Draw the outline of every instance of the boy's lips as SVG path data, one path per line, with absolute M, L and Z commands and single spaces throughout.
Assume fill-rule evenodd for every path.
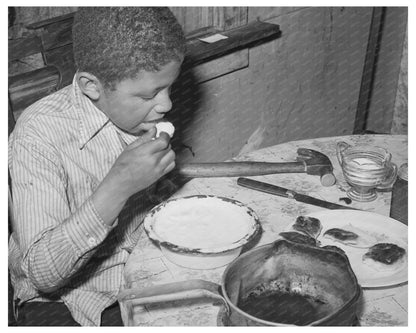
M 164 118 L 160 118 L 156 119 L 150 120 L 143 122 L 145 123 L 149 123 L 154 124 L 164 121 Z
M 165 121 L 164 118 L 160 118 L 156 119 L 143 121 L 135 127 L 135 131 L 134 129 L 135 135 L 140 135 L 144 133 L 142 132 L 147 132 L 147 131 L 158 123 L 161 122 Z

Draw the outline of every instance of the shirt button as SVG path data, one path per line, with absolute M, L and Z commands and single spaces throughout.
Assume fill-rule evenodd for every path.
M 97 244 L 97 242 L 95 238 L 91 237 L 89 238 L 88 239 L 88 244 L 92 246 Z

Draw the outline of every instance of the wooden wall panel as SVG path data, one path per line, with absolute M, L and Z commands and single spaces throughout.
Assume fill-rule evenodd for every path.
M 170 7 L 171 10 L 184 30 L 185 34 L 188 34 L 193 31 L 213 26 L 213 11 L 212 7 Z
M 175 140 L 179 160 L 194 161 L 216 161 L 228 159 L 246 151 L 291 140 L 297 140 L 316 137 L 348 134 L 352 132 L 371 17 L 372 7 L 251 7 L 247 8 L 227 7 L 223 16 L 219 15 L 222 7 L 172 7 L 173 11 L 188 32 L 213 26 L 227 29 L 259 19 L 280 25 L 283 37 L 250 49 L 248 56 L 221 58 L 211 65 L 215 68 L 202 68 L 201 72 L 191 73 L 178 84 L 173 94 L 174 108 L 170 114 L 178 129 Z M 382 59 L 389 69 L 396 68 L 395 58 L 390 54 L 397 47 L 400 55 L 402 49 L 399 41 L 401 24 L 389 28 L 396 33 L 390 35 L 391 41 Z M 393 70 L 379 71 L 377 96 L 392 100 L 385 92 L 394 91 L 394 87 L 386 85 L 386 75 L 394 82 Z M 372 106 L 374 110 L 382 109 L 381 113 L 370 113 L 370 121 L 382 115 L 383 126 L 391 112 L 391 108 Z M 216 78 L 216 70 L 222 66 L 240 69 Z M 201 83 L 199 78 L 205 75 L 211 80 Z
M 228 30 L 245 25 L 248 21 L 248 7 L 214 7 L 214 25 L 221 30 Z
M 26 38 L 8 39 L 8 62 L 12 61 L 27 57 L 34 54 L 41 53 L 42 49 L 42 45 L 40 37 L 36 36 Z
M 177 116 L 180 135 L 183 144 L 192 147 L 193 156 L 187 148 L 178 149 L 178 158 L 190 161 L 215 161 L 224 160 L 246 151 L 287 141 L 318 137 L 348 134 L 352 133 L 371 18 L 371 8 L 306 8 L 281 15 L 266 21 L 280 25 L 283 37 L 250 49 L 249 54 L 249 67 L 196 86 L 183 86 L 175 101 L 172 116 Z
M 254 89 L 259 100 L 267 114 L 264 119 L 273 119 L 275 126 L 266 131 L 264 144 L 324 136 L 341 135 L 352 133 L 365 55 L 372 8 L 332 7 L 334 8 L 307 8 L 281 16 L 269 22 L 280 22 L 283 36 L 267 51 L 265 45 L 253 50 L 250 56 L 254 83 L 261 78 L 265 79 L 262 73 L 264 67 L 269 68 L 266 89 Z
M 170 7 L 175 16 L 183 27 L 185 33 L 188 34 L 195 32 L 195 30 L 202 30 L 211 27 L 221 31 L 233 29 L 247 24 L 248 20 L 248 11 L 247 7 Z
M 249 49 L 242 49 L 244 50 L 237 51 L 222 57 L 207 62 L 196 66 L 191 69 L 196 79 L 196 83 L 201 83 L 230 73 L 235 71 L 240 70 L 249 66 Z
M 298 11 L 305 8 L 306 7 L 250 7 L 248 13 L 248 20 L 251 21 L 259 19 L 263 20 L 267 20 L 278 17 L 282 15 L 287 15 L 293 12 Z
M 369 107 L 367 122 L 367 129 L 381 133 L 390 133 L 393 119 L 394 104 L 397 92 L 398 84 L 403 47 L 407 25 L 407 20 L 408 12 L 407 7 L 387 7 L 384 26 L 382 32 L 382 38 L 379 49 L 378 55 L 377 68 L 374 79 L 374 83 L 371 98 L 371 103 Z
M 391 134 L 408 134 L 408 36 L 406 32 L 401 61 L 399 77 L 398 82 L 398 88 L 396 94 L 393 116 L 393 120 L 391 130 Z

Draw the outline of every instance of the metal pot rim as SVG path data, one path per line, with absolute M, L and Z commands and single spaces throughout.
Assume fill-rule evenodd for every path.
M 308 326 L 316 326 L 335 316 L 343 311 L 352 304 L 356 302 L 360 298 L 361 294 L 361 288 L 355 275 L 352 269 L 347 256 L 339 252 L 328 249 L 323 249 L 318 247 L 296 243 L 294 243 L 284 239 L 280 239 L 275 242 L 263 245 L 249 251 L 241 255 L 229 264 L 226 268 L 222 276 L 221 287 L 222 295 L 226 301 L 229 307 L 236 311 L 240 314 L 252 320 L 267 326 L 291 326 L 296 327 L 299 325 L 278 323 L 264 320 L 253 316 L 247 313 L 242 310 L 236 305 L 232 303 L 226 291 L 225 287 L 225 283 L 226 277 L 228 273 L 232 266 L 236 264 L 236 262 L 250 255 L 255 251 L 258 251 L 266 247 L 274 246 L 274 244 L 279 243 L 285 243 L 296 246 L 301 247 L 312 248 L 324 251 L 331 251 L 337 255 L 341 256 L 346 260 L 348 272 L 349 272 L 354 281 L 354 284 L 358 287 L 355 293 L 348 302 L 347 302 L 340 308 L 336 311 L 307 325 Z

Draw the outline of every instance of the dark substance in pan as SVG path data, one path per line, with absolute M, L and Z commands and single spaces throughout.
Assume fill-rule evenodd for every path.
M 336 246 L 331 245 L 327 245 L 322 247 L 324 249 L 332 250 L 345 255 L 346 254 L 345 251 L 340 248 Z
M 245 312 L 257 318 L 268 321 L 285 324 L 291 324 L 300 326 L 304 326 L 321 318 L 328 313 L 328 304 L 323 300 L 311 296 L 293 292 L 271 291 L 267 291 L 260 294 L 253 293 L 246 298 L 238 302 L 238 307 Z
M 297 232 L 293 232 L 290 231 L 286 232 L 282 232 L 278 234 L 287 240 L 292 242 L 297 243 L 314 246 L 317 246 L 319 242 L 314 238 L 304 234 Z

